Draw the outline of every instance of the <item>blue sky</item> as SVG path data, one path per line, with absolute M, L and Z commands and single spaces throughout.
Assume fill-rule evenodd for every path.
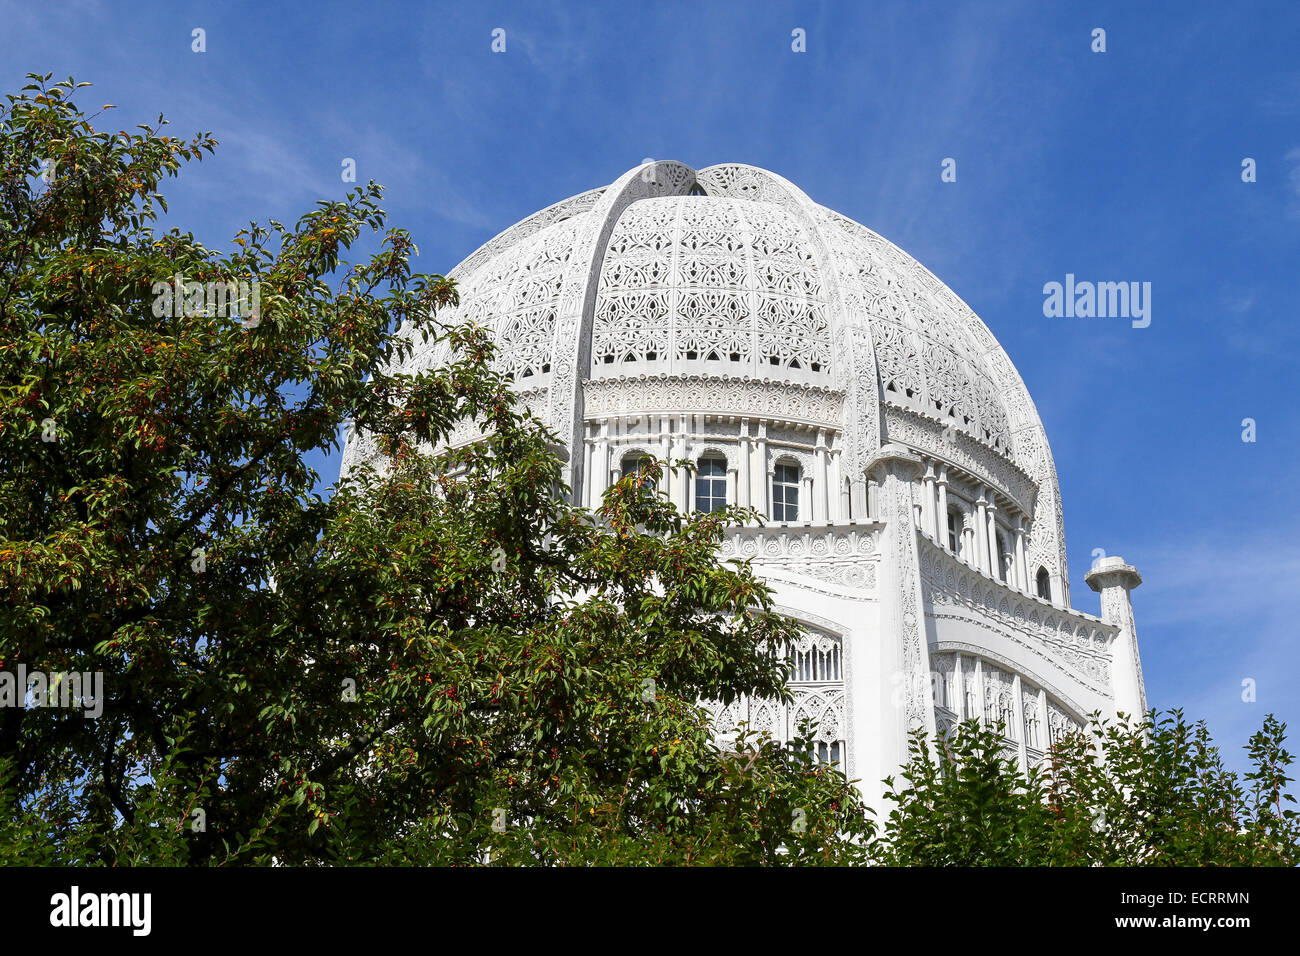
M 701 166 L 735 161 L 766 167 L 903 247 L 954 288 L 992 328 L 1028 383 L 1053 445 L 1063 493 L 1075 606 L 1096 614 L 1097 598 L 1082 581 L 1094 548 L 1125 556 L 1147 579 L 1133 595 L 1150 703 L 1206 718 L 1230 758 L 1270 710 L 1300 731 L 1300 653 L 1295 626 L 1300 567 L 1298 362 L 1300 329 L 1300 4 L 801 3 L 748 1 L 729 3 L 309 3 L 286 8 L 264 3 L 0 3 L 0 81 L 13 92 L 29 70 L 94 82 L 83 104 L 115 103 L 105 122 L 126 128 L 165 113 L 177 134 L 211 130 L 223 146 L 169 189 L 173 223 L 218 247 L 251 219 L 294 219 L 319 199 L 341 197 L 340 161 L 355 158 L 359 179 L 384 182 L 391 219 L 415 235 L 424 272 L 445 272 L 498 231 L 557 199 L 609 182 L 647 156 Z M 1152 324 L 1140 330 L 1121 319 L 1044 318 L 1043 283 L 1077 278 L 1152 283 Z M 957 182 L 939 181 L 944 157 L 957 159 Z M 491 30 L 506 29 L 506 53 L 491 53 Z M 1241 182 L 1243 158 L 1256 160 L 1258 182 Z M 1245 417 L 1257 420 L 1257 442 L 1240 440 Z M 792 29 L 806 30 L 807 52 L 791 51 Z M 1090 51 L 1095 27 L 1106 29 L 1106 53 Z M 191 51 L 193 28 L 206 30 L 206 53 Z M 1256 703 L 1240 700 L 1245 678 L 1256 680 Z

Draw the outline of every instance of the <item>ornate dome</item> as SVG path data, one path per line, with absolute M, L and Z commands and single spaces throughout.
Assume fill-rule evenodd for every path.
M 1061 600 L 1068 601 L 1064 539 L 1056 475 L 1046 436 L 1021 378 L 987 327 L 959 297 L 908 254 L 862 225 L 809 199 L 785 179 L 759 168 L 728 164 L 696 170 L 676 162 L 653 162 L 629 171 L 612 184 L 557 203 L 500 233 L 452 270 L 462 301 L 449 320 L 471 320 L 493 329 L 501 363 L 529 408 L 577 449 L 590 440 L 597 422 L 612 415 L 701 416 L 716 423 L 758 417 L 775 428 L 801 429 L 836 449 L 846 500 L 839 517 L 864 513 L 868 498 L 863 471 L 870 456 L 887 442 L 901 444 L 965 477 L 1004 510 L 1022 517 L 1027 564 L 1049 570 Z M 582 501 L 592 497 L 581 488 L 592 457 L 572 453 L 568 480 Z M 410 371 L 446 361 L 431 349 L 414 355 Z M 354 438 L 344 463 L 371 452 Z M 475 437 L 471 423 L 453 441 Z M 822 516 L 836 517 L 833 503 Z

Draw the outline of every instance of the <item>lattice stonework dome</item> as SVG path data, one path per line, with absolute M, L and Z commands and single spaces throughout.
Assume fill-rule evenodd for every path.
M 1120 559 L 1106 558 L 1087 578 L 1102 595 L 1102 618 L 1070 609 L 1063 522 L 1055 467 L 1039 417 L 1021 378 L 989 330 L 965 303 L 913 258 L 863 225 L 818 204 L 777 174 L 738 164 L 695 169 L 659 161 L 631 170 L 612 184 L 554 204 L 497 235 L 453 270 L 462 295 L 455 315 L 493 329 L 501 363 L 527 407 L 568 440 L 567 480 L 579 502 L 595 505 L 606 487 L 644 455 L 697 461 L 697 474 L 670 477 L 664 489 L 684 510 L 740 503 L 768 516 L 766 524 L 735 528 L 723 546 L 724 557 L 752 558 L 791 615 L 806 623 L 807 641 L 791 649 L 793 706 L 743 699 L 716 713 L 722 729 L 741 720 L 786 737 L 804 717 L 818 722 L 818 757 L 842 762 L 870 793 L 901 759 L 912 726 L 938 733 L 967 716 L 1007 724 L 1007 749 L 1029 764 L 1089 712 L 1146 709 L 1129 593 L 1141 577 Z M 368 436 L 350 436 L 343 468 L 376 455 Z M 414 354 L 412 372 L 447 360 L 429 348 Z M 453 445 L 479 437 L 467 422 L 452 438 Z

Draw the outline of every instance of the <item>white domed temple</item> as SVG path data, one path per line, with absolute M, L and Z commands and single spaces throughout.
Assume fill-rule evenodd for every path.
M 1038 762 L 1057 735 L 1085 724 L 1089 712 L 1141 714 L 1146 704 L 1129 593 L 1142 578 L 1120 558 L 1102 558 L 1086 578 L 1101 595 L 1101 618 L 1071 608 L 1062 513 L 1056 472 L 1044 429 L 1019 373 L 987 327 L 958 296 L 904 251 L 858 223 L 815 202 L 787 180 L 759 168 L 727 164 L 696 170 L 675 162 L 653 162 L 629 171 L 612 184 L 557 203 L 503 231 L 453 270 L 462 295 L 457 318 L 490 326 L 521 401 L 568 442 L 566 477 L 577 502 L 596 507 L 604 490 L 646 456 L 696 461 L 698 473 L 671 475 L 662 489 L 684 510 L 747 505 L 768 516 L 765 524 L 731 528 L 722 556 L 749 559 L 775 592 L 779 609 L 803 623 L 807 636 L 794 651 L 793 707 L 742 698 L 718 714 L 720 726 L 748 723 L 788 739 L 804 717 L 817 721 L 818 755 L 841 763 L 872 801 L 905 757 L 909 729 L 940 733 L 966 717 L 1006 723 L 1008 752 L 1026 766 Z M 343 468 L 375 451 L 363 435 L 349 440 Z M 432 349 L 414 356 L 408 372 L 442 361 Z M 452 444 L 479 437 L 474 423 L 464 423 Z

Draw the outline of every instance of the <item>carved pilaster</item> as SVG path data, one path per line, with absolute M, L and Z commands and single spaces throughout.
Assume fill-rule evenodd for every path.
M 869 458 L 867 472 L 877 483 L 878 518 L 887 525 L 881 541 L 880 585 L 878 589 L 880 674 L 903 693 L 887 696 L 879 713 L 881 743 L 886 772 L 906 759 L 906 736 L 911 730 L 924 729 L 931 738 L 935 733 L 934 713 L 929 691 L 929 663 L 922 598 L 916 528 L 913 521 L 913 486 L 921 472 L 921 460 L 901 445 L 887 444 Z
M 635 200 L 645 197 L 683 195 L 694 181 L 694 171 L 676 162 L 651 162 L 629 171 L 601 193 L 573 240 L 567 259 L 574 265 L 562 274 L 563 284 L 557 300 L 555 325 L 550 352 L 553 357 L 552 384 L 549 393 L 548 423 L 568 446 L 580 441 L 584 418 L 582 380 L 590 366 L 591 331 L 601 265 L 609 237 L 622 211 Z M 576 489 L 583 479 L 580 458 L 563 469 L 563 479 Z

